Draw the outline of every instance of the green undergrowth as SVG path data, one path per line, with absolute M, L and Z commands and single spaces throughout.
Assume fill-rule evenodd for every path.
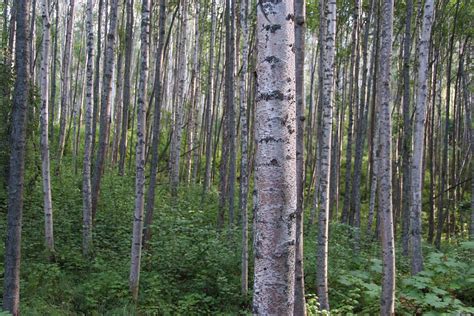
M 61 177 L 53 177 L 54 219 L 56 252 L 54 261 L 50 262 L 43 246 L 43 220 L 41 183 L 39 177 L 26 194 L 23 227 L 21 278 L 21 309 L 23 315 L 243 315 L 251 313 L 251 293 L 245 298 L 240 293 L 240 257 L 241 241 L 239 226 L 218 232 L 216 226 L 218 196 L 215 190 L 203 198 L 201 186 L 181 187 L 177 199 L 171 198 L 167 185 L 157 186 L 152 239 L 143 255 L 138 304 L 131 302 L 128 287 L 134 196 L 134 177 L 130 176 L 118 177 L 115 170 L 104 175 L 94 231 L 93 254 L 89 259 L 81 255 L 82 215 L 81 176 L 74 174 L 67 159 Z M 430 247 L 425 247 L 425 271 L 414 277 L 410 276 L 408 259 L 397 256 L 397 313 L 406 314 L 474 313 L 474 271 L 472 257 L 474 242 L 452 242 L 445 252 L 438 252 Z M 329 253 L 329 295 L 333 314 L 377 314 L 379 307 L 382 265 L 378 243 L 362 237 L 359 248 L 354 245 L 354 231 L 345 225 L 331 223 Z M 316 228 L 305 225 L 305 276 L 308 311 L 310 315 L 320 314 L 317 304 L 316 289 Z M 6 231 L 6 204 L 0 203 L 0 231 Z M 4 262 L 4 244 L 3 239 L 0 245 L 0 261 Z

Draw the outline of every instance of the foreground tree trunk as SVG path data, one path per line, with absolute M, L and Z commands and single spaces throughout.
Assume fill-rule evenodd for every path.
M 416 96 L 416 105 L 414 121 L 413 149 L 412 166 L 411 176 L 412 184 L 411 221 L 411 235 L 412 257 L 412 274 L 418 274 L 423 268 L 423 258 L 421 246 L 422 234 L 421 236 L 422 217 L 421 219 L 422 202 L 423 153 L 425 137 L 424 133 L 426 117 L 427 79 L 428 74 L 429 50 L 431 30 L 433 19 L 434 4 L 432 0 L 425 0 L 423 22 L 419 44 L 418 59 L 419 63 L 417 89 Z
M 146 110 L 146 102 L 147 96 L 146 91 L 148 71 L 149 30 L 150 18 L 150 4 L 149 0 L 142 0 L 141 35 L 141 45 L 140 50 L 141 56 L 139 85 L 138 90 L 137 129 L 136 163 L 135 198 L 135 207 L 133 225 L 133 234 L 131 252 L 130 288 L 133 300 L 137 301 L 138 297 L 140 270 L 142 242 L 145 181 L 145 156 Z
M 9 312 L 15 316 L 19 316 L 20 275 L 21 241 L 23 202 L 24 174 L 26 135 L 28 104 L 28 99 L 30 87 L 29 59 L 30 45 L 28 30 L 30 17 L 30 0 L 17 0 L 15 4 L 16 12 L 15 68 L 16 75 L 13 97 L 13 104 L 11 117 L 10 162 L 8 189 L 7 234 L 5 244 L 5 256 L 3 298 L 3 309 Z
M 297 194 L 296 181 L 296 123 L 294 54 L 292 50 L 294 43 L 294 21 L 286 17 L 293 15 L 294 8 L 292 0 L 277 2 L 267 2 L 257 7 L 257 25 L 262 25 L 258 29 L 257 85 L 255 130 L 256 150 L 255 180 L 256 196 L 255 225 L 255 259 L 254 282 L 253 313 L 257 315 L 291 315 L 294 309 L 295 219 Z
M 319 202 L 319 207 L 317 247 L 317 291 L 321 310 L 329 310 L 327 265 L 328 255 L 329 208 L 329 191 L 330 187 L 329 182 L 330 176 L 331 154 L 332 114 L 332 110 L 334 82 L 334 65 L 335 51 L 336 29 L 336 0 L 326 0 L 325 7 L 325 32 L 324 36 L 325 42 L 324 48 L 321 53 L 323 54 L 322 59 L 323 64 L 322 79 L 322 106 L 320 154 L 319 191 L 320 195 Z
M 94 47 L 94 33 L 92 21 L 93 0 L 87 0 L 86 17 L 87 50 L 86 65 L 86 93 L 85 127 L 84 136 L 85 134 L 84 148 L 83 173 L 83 242 L 82 246 L 84 255 L 87 256 L 90 252 L 92 240 L 92 227 L 91 174 L 92 136 L 93 104 L 93 69 Z
M 50 30 L 49 9 L 48 0 L 41 0 L 41 10 L 43 25 L 43 40 L 42 47 L 41 78 L 41 115 L 40 119 L 41 131 L 41 154 L 42 168 L 43 190 L 45 224 L 45 242 L 47 249 L 50 254 L 54 253 L 53 215 L 52 206 L 50 168 L 49 135 L 49 121 L 48 107 L 49 105 L 49 60 L 50 38 Z
M 390 315 L 394 314 L 395 288 L 395 250 L 393 224 L 392 195 L 392 170 L 391 151 L 392 153 L 391 116 L 390 75 L 392 44 L 393 22 L 393 0 L 387 0 L 382 3 L 381 10 L 381 33 L 376 92 L 379 120 L 378 131 L 379 137 L 378 176 L 378 204 L 381 221 L 382 253 L 383 258 L 382 279 L 381 315 Z

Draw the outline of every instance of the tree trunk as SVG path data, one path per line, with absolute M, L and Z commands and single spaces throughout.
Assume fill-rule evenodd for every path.
M 212 105 L 214 96 L 213 95 L 213 77 L 214 59 L 214 55 L 216 20 L 216 5 L 215 0 L 212 0 L 211 5 L 211 31 L 210 38 L 209 59 L 208 72 L 207 83 L 206 106 L 205 110 L 206 112 L 206 122 L 207 126 L 206 133 L 206 147 L 205 154 L 206 158 L 203 190 L 206 194 L 209 190 L 211 182 L 211 163 L 212 155 L 211 157 L 212 141 L 213 124 L 212 115 Z
M 127 139 L 127 135 L 129 120 L 130 96 L 131 88 L 130 81 L 131 71 L 131 67 L 125 67 L 124 69 L 123 98 L 122 123 L 120 145 L 119 152 L 120 150 L 119 167 L 119 175 L 123 176 L 126 156 Z M 126 13 L 127 17 L 125 39 L 125 65 L 131 65 L 132 61 L 133 33 L 133 0 L 126 0 Z
M 255 139 L 257 143 L 255 178 L 256 198 L 255 223 L 255 258 L 253 311 L 254 315 L 293 315 L 294 306 L 295 221 L 297 199 L 296 176 L 296 122 L 294 54 L 292 50 L 294 43 L 294 21 L 286 17 L 294 13 L 293 0 L 277 2 L 267 2 L 257 7 L 257 24 L 262 26 L 258 31 L 258 56 L 257 69 L 258 81 L 256 103 Z
M 94 220 L 97 209 L 97 205 L 100 192 L 100 188 L 101 180 L 104 169 L 106 153 L 109 142 L 110 120 L 110 109 L 112 86 L 112 78 L 115 59 L 115 53 L 114 55 L 115 46 L 118 0 L 112 0 L 109 21 L 110 24 L 108 30 L 106 48 L 105 65 L 103 75 L 103 83 L 101 101 L 100 129 L 99 132 L 99 146 L 94 171 L 92 186 L 92 216 Z
M 58 35 L 59 17 L 59 0 L 56 0 L 55 7 L 55 14 L 54 34 L 54 38 L 52 58 L 51 84 L 50 114 L 51 116 L 50 123 L 50 139 L 54 142 L 54 131 L 55 115 L 56 93 L 56 77 L 57 61 L 58 41 L 59 33 Z
M 235 1 L 231 0 L 226 0 L 226 23 L 227 27 L 226 40 L 226 68 L 225 72 L 226 78 L 225 80 L 227 113 L 228 119 L 228 138 L 222 140 L 228 144 L 229 154 L 229 166 L 227 182 L 228 191 L 229 223 L 231 227 L 234 223 L 234 204 L 236 168 L 236 137 L 235 126 L 234 83 L 235 61 L 235 36 L 234 32 L 235 26 Z
M 101 102 L 99 99 L 100 89 L 100 60 L 102 52 L 101 46 L 102 40 L 102 18 L 103 14 L 104 0 L 98 0 L 99 4 L 97 20 L 98 20 L 97 25 L 97 51 L 94 68 L 96 72 L 95 74 L 94 81 L 93 110 L 92 133 L 92 148 L 91 146 L 92 157 L 94 157 L 95 153 L 97 123 L 99 115 L 99 106 Z M 132 42 L 129 43 L 132 45 Z
M 317 269 L 316 273 L 317 283 L 317 291 L 321 310 L 325 310 L 329 311 L 328 286 L 328 241 L 329 219 L 329 200 L 331 155 L 332 113 L 332 109 L 334 89 L 334 65 L 335 53 L 336 31 L 336 0 L 327 0 L 325 4 L 324 22 L 326 31 L 324 35 L 325 48 L 321 51 L 322 55 L 323 66 L 322 77 L 322 106 L 320 152 L 319 192 L 320 196 L 319 201 L 318 233 L 317 242 Z
M 66 30 L 66 35 L 62 65 L 61 96 L 60 130 L 59 133 L 58 155 L 57 162 L 56 173 L 59 173 L 61 167 L 61 163 L 64 152 L 66 137 L 67 112 L 69 107 L 70 97 L 70 69 L 72 49 L 74 16 L 75 0 L 70 0 L 67 17 Z
M 242 228 L 242 242 L 241 265 L 241 288 L 242 294 L 245 298 L 248 293 L 248 267 L 249 263 L 248 236 L 248 205 L 247 207 L 249 181 L 248 176 L 248 129 L 247 106 L 247 95 L 248 91 L 246 83 L 246 79 L 248 68 L 249 40 L 248 27 L 248 1 L 244 0 L 241 4 L 240 11 L 240 24 L 243 38 L 242 61 L 242 69 L 240 75 L 240 105 L 241 149 L 240 180 L 240 187 L 239 206 L 241 214 Z
M 134 301 L 138 300 L 140 270 L 140 266 L 142 249 L 143 217 L 144 207 L 145 177 L 145 151 L 146 103 L 147 96 L 146 91 L 148 71 L 148 63 L 150 12 L 150 4 L 149 0 L 142 0 L 141 35 L 141 45 L 140 49 L 141 55 L 140 75 L 138 93 L 137 128 L 136 165 L 136 176 L 135 207 L 133 225 L 133 234 L 131 252 L 131 263 L 130 278 L 129 282 L 132 295 Z
M 442 156 L 440 193 L 439 198 L 438 217 L 437 230 L 435 240 L 435 245 L 438 250 L 441 246 L 441 237 L 443 230 L 444 223 L 447 212 L 445 213 L 443 208 L 446 207 L 444 199 L 448 168 L 449 126 L 451 91 L 451 75 L 452 61 L 454 50 L 454 39 L 456 31 L 456 27 L 460 1 L 456 1 L 456 9 L 454 17 L 452 34 L 450 38 L 447 74 L 446 95 L 446 103 L 445 126 L 444 142 Z
M 175 106 L 175 113 L 173 125 L 173 130 L 171 146 L 171 164 L 170 173 L 171 191 L 173 196 L 177 196 L 177 192 L 179 183 L 179 167 L 181 147 L 181 143 L 183 119 L 183 115 L 185 99 L 186 64 L 186 44 L 185 46 L 187 35 L 187 0 L 181 0 L 180 6 L 181 24 L 178 52 L 178 96 L 178 100 Z
M 424 136 L 426 113 L 427 83 L 428 69 L 428 63 L 431 29 L 433 18 L 434 5 L 433 0 L 426 0 L 424 6 L 424 11 L 423 24 L 421 32 L 421 37 L 419 41 L 418 58 L 419 66 L 418 71 L 416 99 L 416 105 L 414 121 L 413 149 L 412 168 L 411 172 L 412 180 L 411 222 L 412 274 L 418 274 L 423 268 L 423 258 L 421 244 L 422 237 L 421 232 L 422 220 L 421 216 L 422 204 L 422 190 L 423 162 Z
M 159 160 L 158 153 L 158 149 L 160 138 L 160 125 L 162 101 L 162 68 L 163 52 L 165 36 L 166 8 L 166 0 L 160 0 L 159 29 L 159 34 L 157 55 L 155 75 L 154 114 L 152 148 L 152 159 L 150 175 L 150 180 L 147 194 L 145 222 L 144 223 L 143 242 L 144 246 L 148 240 L 149 241 L 151 237 L 151 226 L 153 219 L 154 202 L 155 196 L 156 180 Z
M 410 102 L 410 55 L 411 33 L 411 23 L 413 8 L 413 0 L 407 0 L 406 6 L 405 27 L 405 33 L 403 45 L 403 128 L 402 173 L 402 255 L 408 256 L 410 223 L 410 198 L 412 194 L 411 185 L 410 165 L 411 157 L 411 146 L 412 128 Z M 414 147 L 419 144 L 414 143 Z M 420 133 L 424 133 L 422 129 Z
M 43 27 L 42 59 L 41 68 L 41 115 L 40 119 L 41 127 L 41 154 L 42 168 L 43 190 L 45 225 L 45 242 L 48 252 L 54 253 L 53 217 L 51 190 L 50 165 L 49 140 L 48 136 L 49 128 L 48 130 L 49 118 L 48 112 L 49 100 L 49 60 L 50 38 L 50 32 L 49 7 L 48 0 L 41 0 L 41 11 Z
M 296 227 L 295 264 L 295 288 L 294 315 L 306 315 L 304 284 L 303 225 L 304 189 L 304 131 L 305 109 L 304 69 L 305 41 L 305 0 L 295 0 L 294 4 L 295 18 L 295 89 L 296 111 L 296 180 L 297 192 Z
M 19 316 L 20 274 L 21 244 L 21 235 L 23 204 L 24 172 L 27 118 L 30 84 L 29 61 L 30 44 L 28 30 L 30 15 L 30 0 L 17 0 L 15 4 L 16 12 L 15 70 L 16 75 L 13 97 L 13 103 L 11 118 L 11 132 L 10 163 L 8 189 L 7 234 L 5 245 L 4 286 L 3 289 L 3 309 L 9 312 L 15 316 Z
M 381 8 L 381 27 L 380 50 L 378 66 L 377 87 L 377 100 L 379 119 L 378 136 L 379 134 L 379 144 L 378 179 L 379 188 L 378 192 L 378 204 L 381 220 L 382 242 L 382 260 L 383 261 L 382 276 L 381 315 L 390 315 L 394 314 L 395 290 L 395 250 L 393 226 L 392 191 L 392 164 L 391 157 L 392 139 L 390 80 L 391 55 L 392 49 L 393 19 L 393 0 L 383 1 Z
M 354 167 L 354 173 L 352 185 L 352 205 L 353 211 L 350 213 L 354 214 L 354 227 L 356 227 L 356 237 L 355 235 L 356 248 L 360 247 L 359 246 L 361 219 L 361 182 L 362 170 L 363 152 L 366 134 L 369 98 L 370 94 L 366 86 L 370 86 L 370 74 L 368 67 L 368 43 L 370 27 L 374 8 L 374 1 L 372 0 L 370 4 L 370 10 L 366 19 L 366 23 L 364 33 L 364 39 L 362 45 L 363 64 L 362 67 L 362 81 L 358 108 L 359 117 L 356 131 Z
M 92 133 L 93 107 L 93 79 L 94 35 L 92 16 L 93 6 L 93 0 L 87 0 L 86 17 L 87 49 L 86 66 L 86 104 L 85 127 L 84 136 L 85 134 L 84 148 L 83 171 L 83 242 L 82 247 L 84 257 L 85 256 L 89 255 L 92 245 L 92 226 L 91 177 Z

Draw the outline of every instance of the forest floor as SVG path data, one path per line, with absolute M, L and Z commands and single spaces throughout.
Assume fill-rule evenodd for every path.
M 56 253 L 54 261 L 50 262 L 45 251 L 41 180 L 32 174 L 27 174 L 23 227 L 21 279 L 21 310 L 24 315 L 250 315 L 251 295 L 244 297 L 240 294 L 240 257 L 241 241 L 239 225 L 221 232 L 216 231 L 218 196 L 215 191 L 203 198 L 201 186 L 181 187 L 178 199 L 172 199 L 167 186 L 157 186 L 152 240 L 143 255 L 138 305 L 131 302 L 128 286 L 134 198 L 134 176 L 119 177 L 114 170 L 105 174 L 95 224 L 93 242 L 94 252 L 92 258 L 84 258 L 81 253 L 82 223 L 82 176 L 74 173 L 71 161 L 66 161 L 61 177 L 53 177 L 54 228 Z M 474 243 L 457 239 L 444 244 L 445 252 L 439 252 L 429 246 L 424 246 L 425 270 L 416 277 L 409 276 L 409 259 L 397 255 L 397 314 L 430 314 L 459 312 L 474 313 Z M 377 313 L 379 306 L 381 272 L 382 268 L 378 243 L 364 237 L 358 250 L 354 249 L 353 230 L 345 225 L 334 223 L 330 226 L 329 262 L 329 295 L 333 313 Z M 316 227 L 305 224 L 305 277 L 308 309 L 310 316 L 318 313 L 315 293 L 316 263 Z M 6 198 L 4 190 L 0 195 L 0 231 L 6 232 Z M 4 262 L 4 240 L 0 245 L 0 260 Z

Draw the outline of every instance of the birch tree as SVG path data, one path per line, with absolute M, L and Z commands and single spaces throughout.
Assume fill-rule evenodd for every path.
M 141 25 L 141 44 L 140 51 L 141 55 L 139 84 L 138 91 L 137 130 L 136 161 L 135 200 L 135 207 L 133 225 L 133 235 L 131 253 L 130 288 L 133 298 L 136 302 L 138 297 L 140 270 L 142 239 L 144 203 L 145 179 L 145 143 L 146 121 L 146 91 L 148 71 L 149 30 L 150 18 L 150 4 L 149 0 L 142 0 Z
M 322 83 L 322 109 L 320 151 L 319 191 L 320 196 L 319 201 L 319 207 L 317 247 L 317 291 L 321 310 L 329 310 L 328 287 L 328 268 L 327 264 L 328 256 L 329 207 L 329 182 L 330 176 L 331 152 L 332 116 L 334 77 L 335 42 L 336 38 L 336 0 L 325 0 L 324 13 L 325 32 L 324 36 L 325 42 L 324 48 L 321 52 L 322 56 L 323 69 L 321 73 L 323 77 L 321 81 Z
M 206 133 L 206 149 L 205 154 L 206 158 L 204 179 L 203 188 L 204 193 L 207 193 L 210 187 L 211 181 L 211 165 L 212 135 L 213 128 L 212 115 L 212 105 L 214 97 L 214 93 L 213 88 L 214 87 L 213 80 L 214 58 L 214 53 L 216 26 L 216 0 L 211 0 L 211 31 L 210 38 L 209 59 L 207 79 L 206 106 L 205 110 L 206 112 L 206 122 L 207 126 Z
M 423 157 L 423 153 L 425 137 L 424 133 L 426 117 L 427 81 L 429 65 L 428 63 L 431 29 L 433 20 L 434 4 L 433 0 L 426 0 L 424 6 L 424 11 L 422 28 L 418 46 L 418 60 L 419 64 L 416 90 L 416 104 L 414 121 L 413 150 L 411 180 L 412 192 L 411 213 L 411 226 L 412 268 L 412 274 L 418 274 L 423 268 L 423 258 L 421 246 L 421 224 L 422 196 Z
M 59 172 L 64 151 L 66 136 L 67 113 L 70 100 L 70 75 L 73 34 L 74 13 L 75 5 L 75 0 L 70 0 L 67 16 L 66 29 L 66 36 L 62 64 L 61 91 L 60 124 L 59 136 L 57 173 Z
M 392 126 L 391 121 L 391 101 L 390 88 L 392 40 L 393 28 L 393 0 L 383 1 L 381 8 L 381 23 L 380 46 L 377 81 L 377 87 L 378 125 L 379 159 L 377 163 L 378 169 L 377 173 L 378 179 L 378 205 L 381 222 L 382 262 L 383 260 L 382 274 L 381 315 L 390 315 L 394 314 L 395 289 L 395 250 L 393 226 L 392 193 L 392 162 L 391 157 L 392 139 L 391 130 Z
M 92 217 L 95 218 L 100 191 L 101 180 L 104 169 L 107 148 L 109 143 L 110 121 L 110 109 L 112 86 L 112 81 L 115 58 L 114 52 L 116 39 L 116 31 L 118 4 L 118 0 L 111 0 L 109 23 L 106 45 L 105 56 L 105 62 L 103 74 L 103 80 L 101 100 L 99 139 L 99 145 L 94 170 L 92 186 Z
M 256 103 L 255 138 L 257 145 L 255 157 L 255 185 L 256 191 L 255 228 L 255 254 L 253 312 L 257 315 L 292 315 L 294 306 L 295 222 L 297 187 L 296 189 L 296 115 L 295 92 L 295 58 L 292 49 L 294 42 L 294 20 L 286 18 L 294 13 L 293 0 L 287 1 L 268 1 L 260 4 L 257 9 L 257 36 L 258 40 L 257 53 L 257 90 Z
M 49 4 L 49 0 L 41 0 L 41 10 L 43 29 L 42 58 L 40 75 L 41 79 L 40 85 L 41 87 L 41 113 L 40 117 L 41 135 L 40 139 L 41 147 L 42 175 L 45 224 L 45 242 L 47 249 L 51 254 L 54 253 L 53 215 L 51 189 L 50 166 L 49 137 L 49 115 L 48 111 L 49 103 L 49 67 L 50 33 Z
M 123 101 L 122 122 L 121 135 L 119 149 L 119 175 L 124 175 L 124 171 L 126 155 L 127 139 L 127 135 L 129 119 L 130 97 L 131 86 L 130 81 L 131 71 L 131 67 L 124 67 Z M 131 65 L 132 61 L 133 35 L 133 0 L 126 0 L 126 19 L 125 42 L 125 65 Z
M 92 223 L 91 178 L 92 135 L 93 105 L 93 78 L 94 38 L 94 33 L 92 21 L 93 0 L 87 0 L 86 15 L 86 36 L 87 40 L 86 73 L 86 92 L 85 131 L 83 169 L 83 242 L 82 246 L 84 255 L 88 255 L 91 249 L 92 237 Z
M 176 196 L 179 183 L 179 167 L 181 147 L 182 129 L 185 95 L 186 71 L 186 47 L 185 47 L 187 31 L 187 0 L 181 0 L 180 7 L 181 26 L 178 51 L 178 59 L 177 63 L 178 67 L 177 74 L 178 72 L 178 98 L 174 115 L 172 141 L 171 140 L 170 161 L 170 176 L 171 190 L 173 195 Z
M 248 68 L 249 39 L 248 24 L 248 0 L 244 0 L 241 4 L 240 11 L 240 23 L 243 40 L 242 57 L 242 69 L 240 75 L 240 114 L 241 140 L 240 144 L 241 148 L 240 181 L 240 194 L 239 201 L 242 223 L 242 243 L 241 266 L 241 286 L 242 294 L 245 298 L 248 292 L 248 237 L 248 202 L 248 187 L 249 183 L 248 176 L 248 130 L 247 107 L 247 91 L 246 79 Z
M 11 127 L 10 168 L 8 184 L 7 229 L 5 247 L 5 258 L 3 282 L 3 309 L 16 316 L 20 315 L 19 308 L 20 286 L 21 235 L 23 207 L 23 192 L 24 188 L 26 132 L 27 122 L 28 100 L 30 85 L 29 59 L 30 45 L 28 29 L 30 17 L 30 0 L 16 0 L 16 14 L 15 64 L 16 79 L 14 88 L 11 119 Z
M 153 216 L 157 171 L 158 173 L 158 148 L 160 137 L 160 123 L 162 103 L 162 84 L 161 80 L 163 51 L 165 39 L 166 6 L 166 0 L 160 0 L 159 27 L 159 34 L 157 54 L 155 77 L 154 112 L 152 147 L 152 159 L 150 175 L 150 180 L 147 194 L 146 207 L 146 212 L 144 226 L 144 245 L 151 237 L 151 227 Z
M 295 87 L 297 136 L 296 145 L 296 171 L 297 199 L 296 222 L 295 278 L 295 292 L 294 315 L 305 315 L 306 313 L 304 290 L 303 233 L 303 214 L 304 198 L 303 194 L 304 188 L 304 120 L 305 100 L 304 77 L 305 36 L 305 0 L 294 0 L 295 22 Z

